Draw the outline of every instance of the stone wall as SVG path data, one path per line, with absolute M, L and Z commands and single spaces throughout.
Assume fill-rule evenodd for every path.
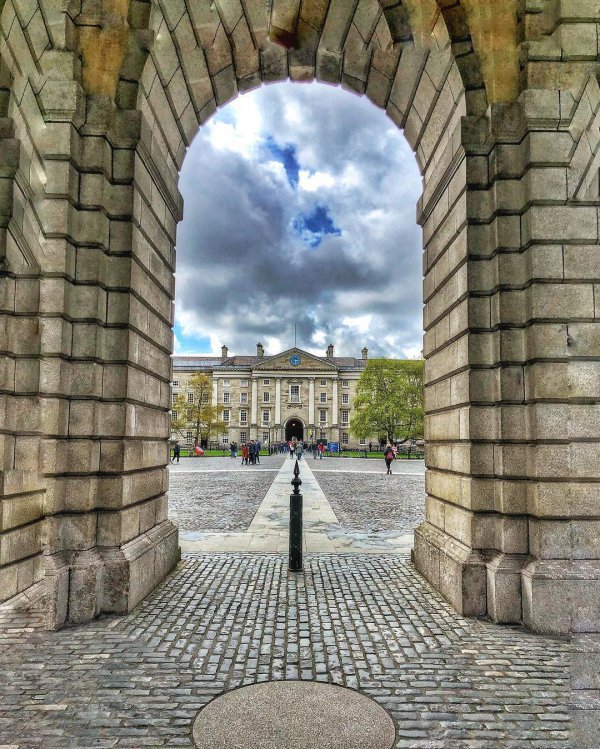
M 416 567 L 461 611 L 552 632 L 591 631 L 599 624 L 598 444 L 599 135 L 598 38 L 600 0 L 510 0 L 499 7 L 493 0 L 309 2 L 273 0 L 268 14 L 264 3 L 234 0 L 105 0 L 91 3 L 62 0 L 0 1 L 0 205 L 2 388 L 0 559 L 0 598 L 10 597 L 44 574 L 54 591 L 50 625 L 85 621 L 102 612 L 130 610 L 177 562 L 177 531 L 166 518 L 166 478 L 175 233 L 183 208 L 176 181 L 185 153 L 199 127 L 234 96 L 267 82 L 320 80 L 366 96 L 404 130 L 424 176 L 418 213 L 424 236 L 427 476 L 427 519 L 416 535 Z

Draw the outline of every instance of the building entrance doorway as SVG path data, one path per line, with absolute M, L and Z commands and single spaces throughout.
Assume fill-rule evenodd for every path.
M 297 418 L 292 418 L 286 423 L 285 430 L 285 438 L 287 442 L 295 437 L 299 441 L 303 441 L 304 437 L 303 427 L 304 428 L 303 422 Z

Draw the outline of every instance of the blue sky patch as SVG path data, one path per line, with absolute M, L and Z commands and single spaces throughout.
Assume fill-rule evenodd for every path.
M 325 236 L 341 236 L 341 230 L 335 226 L 333 220 L 329 214 L 327 207 L 317 204 L 310 214 L 302 214 L 293 220 L 293 226 L 294 233 L 301 238 L 309 247 L 314 248 L 318 247 Z
M 197 335 L 185 335 L 180 324 L 176 322 L 173 329 L 179 343 L 182 353 L 190 353 L 194 352 L 199 354 L 210 353 L 211 351 L 211 341 L 209 337 L 201 335 L 201 332 Z
M 298 186 L 300 166 L 296 156 L 296 149 L 293 145 L 287 144 L 281 148 L 271 135 L 266 138 L 266 145 L 269 152 L 274 159 L 283 165 L 290 185 L 294 189 Z

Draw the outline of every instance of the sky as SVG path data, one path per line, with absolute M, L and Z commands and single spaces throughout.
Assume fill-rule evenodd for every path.
M 422 269 L 421 231 L 416 222 L 416 204 L 421 191 L 421 180 L 413 153 L 399 129 L 367 99 L 325 84 L 278 83 L 250 92 L 228 104 L 200 129 L 186 156 L 179 185 L 184 199 L 184 218 L 178 229 L 175 320 L 175 354 L 220 354 L 223 343 L 231 354 L 254 355 L 259 341 L 269 356 L 293 347 L 295 325 L 299 348 L 323 356 L 328 343 L 334 343 L 336 356 L 358 356 L 365 345 L 370 357 L 417 358 L 422 350 Z

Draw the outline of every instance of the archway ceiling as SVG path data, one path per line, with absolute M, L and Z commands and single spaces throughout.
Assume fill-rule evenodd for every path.
M 472 44 L 480 62 L 488 103 L 513 101 L 519 94 L 519 76 L 517 34 L 517 0 L 388 0 L 245 0 L 182 0 L 101 0 L 76 18 L 83 63 L 83 84 L 89 93 L 116 97 L 120 107 L 135 107 L 135 89 L 150 46 L 160 44 L 161 29 L 153 27 L 152 9 L 159 4 L 169 30 L 183 52 L 202 47 L 210 77 L 222 76 L 216 83 L 218 106 L 220 85 L 224 96 L 229 95 L 233 78 L 236 93 L 251 89 L 262 82 L 290 77 L 295 80 L 313 80 L 316 71 L 319 79 L 336 83 L 341 82 L 363 94 L 362 83 L 375 70 L 373 87 L 386 87 L 385 77 L 392 75 L 403 45 L 413 43 L 424 50 L 451 40 L 457 60 L 467 55 Z M 472 84 L 473 70 L 459 64 L 466 89 Z

